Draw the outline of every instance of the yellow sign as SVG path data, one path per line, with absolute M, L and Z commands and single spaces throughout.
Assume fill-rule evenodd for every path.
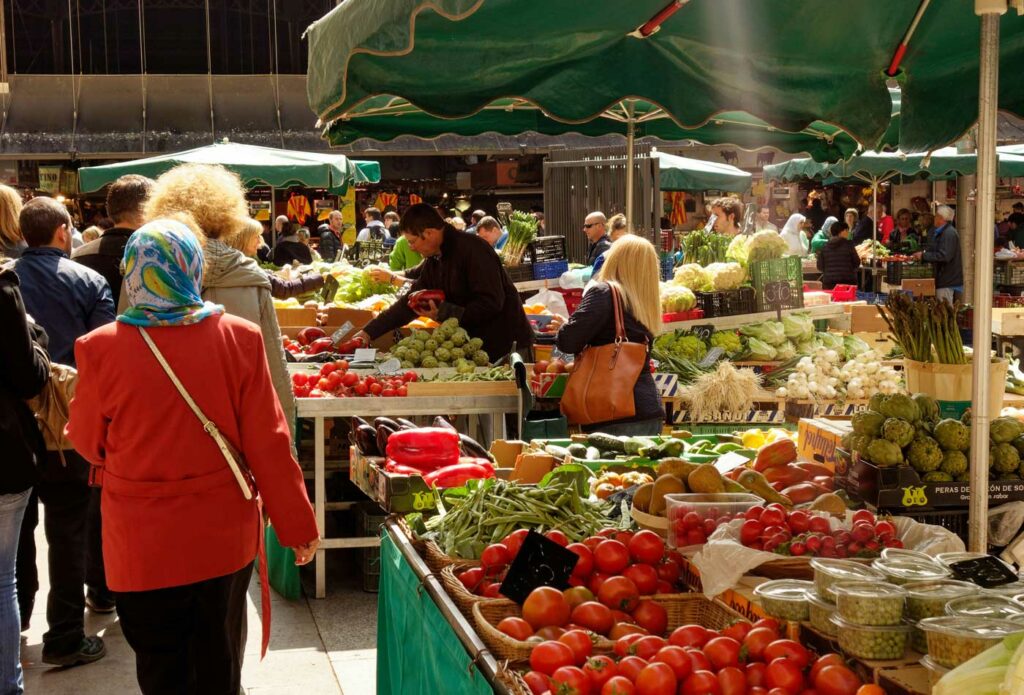
M 913 506 L 926 506 L 928 502 L 924 486 L 917 487 L 909 486 L 904 489 L 902 501 L 903 505 L 908 507 Z
M 60 190 L 61 166 L 38 166 L 39 190 L 51 194 L 57 194 Z
M 342 214 L 343 223 L 342 242 L 347 246 L 351 246 L 355 244 L 358 231 L 356 220 L 355 189 L 353 186 L 349 186 L 345 195 L 338 198 L 339 208 Z

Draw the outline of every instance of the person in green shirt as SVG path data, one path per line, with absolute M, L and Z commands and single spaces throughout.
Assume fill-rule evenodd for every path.
M 400 234 L 389 256 L 389 266 L 393 271 L 400 272 L 413 268 L 420 264 L 423 259 L 421 255 L 410 248 L 408 242 L 403 235 Z
M 837 218 L 829 215 L 824 222 L 820 230 L 815 233 L 810 242 L 810 252 L 816 254 L 826 245 L 831 237 L 830 231 L 833 224 L 838 222 Z

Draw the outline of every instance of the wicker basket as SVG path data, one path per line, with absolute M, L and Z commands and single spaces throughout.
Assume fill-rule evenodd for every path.
M 507 662 L 500 662 L 498 668 L 496 675 L 496 680 L 503 685 L 509 695 L 533 695 L 531 690 L 520 672 L 508 666 Z
M 437 573 L 446 567 L 457 563 L 474 565 L 479 563 L 473 560 L 467 560 L 447 555 L 434 540 L 428 540 L 424 542 L 422 553 L 427 565 L 433 572 Z
M 442 568 L 440 572 L 441 581 L 446 591 L 464 616 L 471 620 L 473 619 L 473 605 L 482 601 L 491 600 L 472 593 L 456 578 L 456 573 L 465 569 L 475 566 L 479 563 L 468 561 L 457 561 L 452 564 Z
M 814 571 L 811 567 L 810 562 L 811 558 L 805 557 L 787 557 L 765 563 L 750 570 L 750 574 L 771 579 L 790 579 L 813 580 Z M 846 558 L 849 560 L 866 565 L 871 565 L 872 559 L 856 558 Z
M 478 633 L 497 659 L 517 663 L 527 663 L 534 643 L 515 640 L 496 629 L 496 625 L 505 617 L 521 617 L 521 608 L 512 601 L 504 600 L 477 601 L 472 607 L 473 619 Z M 667 610 L 669 632 L 683 625 L 696 624 L 715 630 L 721 629 L 738 620 L 743 619 L 741 615 L 719 601 L 708 599 L 703 594 L 671 594 L 652 597 Z M 594 640 L 594 654 L 612 654 L 614 649 L 614 642 L 598 635 Z

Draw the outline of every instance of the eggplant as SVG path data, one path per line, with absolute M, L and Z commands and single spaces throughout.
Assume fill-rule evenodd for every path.
M 359 426 L 370 426 L 370 423 L 362 418 L 357 416 L 350 417 L 350 426 L 354 432 Z
M 484 458 L 494 461 L 494 457 L 476 441 L 467 435 L 460 433 L 461 448 L 465 456 L 473 457 Z
M 381 416 L 374 419 L 373 425 L 378 428 L 382 425 L 385 425 L 393 431 L 399 431 L 403 427 L 393 419 Z
M 402 430 L 417 429 L 419 426 L 407 419 L 401 418 L 396 418 L 395 420 L 400 426 Z
M 380 423 L 376 429 L 376 444 L 382 455 L 386 455 L 387 441 L 392 433 L 399 431 L 397 427 L 393 428 L 385 423 Z
M 371 425 L 364 424 L 356 427 L 352 432 L 355 445 L 363 456 L 379 456 L 383 455 L 383 450 L 378 447 L 378 443 L 377 433 Z
M 454 431 L 457 431 L 455 427 L 442 416 L 436 416 L 433 420 L 432 424 L 435 427 L 447 429 Z

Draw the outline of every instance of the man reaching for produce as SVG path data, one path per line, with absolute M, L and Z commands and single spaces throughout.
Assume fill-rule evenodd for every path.
M 409 323 L 419 314 L 441 322 L 455 317 L 471 336 L 483 339 L 483 347 L 493 362 L 510 352 L 514 343 L 517 350 L 527 350 L 532 344 L 532 332 L 514 285 L 490 245 L 478 236 L 461 233 L 443 221 L 436 211 L 426 204 L 415 204 L 407 210 L 400 223 L 403 236 L 412 250 L 422 255 L 425 259 L 409 276 L 415 275 L 409 293 L 424 290 L 440 290 L 445 294 L 441 302 L 430 301 L 423 307 L 414 312 L 405 301 L 398 301 L 369 323 L 355 337 L 367 343 L 391 330 Z
M 955 294 L 963 292 L 963 271 L 958 232 L 952 224 L 955 212 L 949 206 L 943 205 L 937 208 L 934 215 L 935 231 L 925 251 L 913 254 L 912 258 L 935 264 L 936 299 L 953 302 Z

